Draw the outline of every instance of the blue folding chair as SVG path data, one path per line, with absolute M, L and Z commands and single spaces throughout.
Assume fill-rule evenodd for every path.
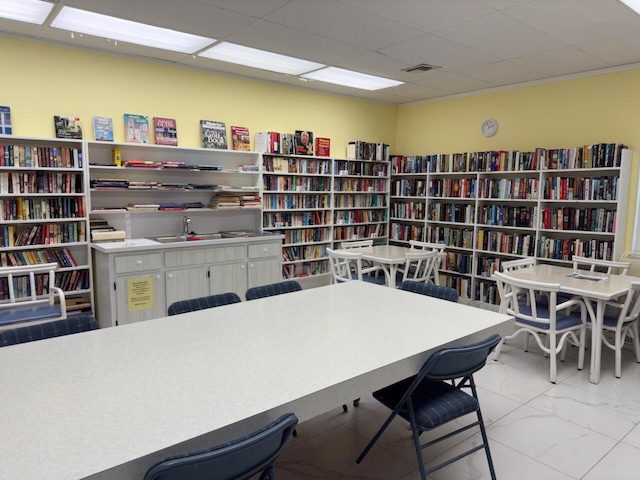
M 421 476 L 422 480 L 426 480 L 429 474 L 483 448 L 486 454 L 492 480 L 496 478 L 473 375 L 477 371 L 484 367 L 488 356 L 501 340 L 500 335 L 495 334 L 482 341 L 468 346 L 441 349 L 433 354 L 425 361 L 418 374 L 372 393 L 374 397 L 393 412 L 357 459 L 356 464 L 361 462 L 395 417 L 399 416 L 410 423 Z M 484 442 L 426 471 L 421 450 L 478 425 Z M 477 413 L 477 421 L 421 445 L 419 437 L 423 432 L 432 430 L 442 425 L 473 412 Z M 463 388 L 470 389 L 470 393 L 464 392 Z
M 0 347 L 7 346 L 50 338 L 99 329 L 99 324 L 93 316 L 89 315 L 75 315 L 65 319 L 39 324 L 4 330 L 0 331 Z
M 272 284 L 249 288 L 246 292 L 245 296 L 248 301 L 257 299 L 289 293 L 302 290 L 301 285 L 296 281 L 291 280 L 287 281 Z
M 458 302 L 459 296 L 458 292 L 453 288 L 421 282 L 411 281 L 403 281 L 399 288 L 403 290 L 437 298 L 453 302 Z
M 241 302 L 240 297 L 234 293 L 224 293 L 208 296 L 174 302 L 169 306 L 168 311 L 169 316 L 221 306 Z
M 275 480 L 274 463 L 292 434 L 298 419 L 293 413 L 288 413 L 260 429 L 241 438 L 200 451 L 170 457 L 154 464 L 145 475 L 144 480 L 244 480 L 260 473 L 260 480 Z

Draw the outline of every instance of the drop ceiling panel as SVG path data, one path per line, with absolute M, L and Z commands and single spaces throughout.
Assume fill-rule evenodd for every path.
M 374 50 L 412 38 L 420 36 L 423 32 L 380 17 L 333 0 L 294 0 L 287 6 L 265 17 L 265 20 L 355 45 Z
M 497 84 L 469 76 L 441 70 L 430 70 L 432 71 L 421 73 L 417 73 L 414 79 L 414 83 L 431 87 L 454 93 L 479 90 L 493 87 Z
M 565 47 L 565 43 L 509 17 L 501 13 L 496 13 L 463 24 L 438 31 L 437 35 L 450 41 L 465 45 L 476 50 L 504 59 L 508 59 L 536 53 L 543 51 Z
M 474 78 L 477 78 L 492 83 L 497 86 L 513 84 L 538 80 L 548 78 L 548 75 L 514 63 L 509 61 L 502 61 L 491 64 L 478 66 L 471 68 L 460 69 L 458 73 L 464 74 Z
M 544 73 L 551 76 L 557 76 L 598 69 L 610 66 L 609 64 L 574 47 L 567 47 L 565 48 L 523 57 L 511 60 L 512 62 Z
M 266 15 L 289 3 L 291 0 L 216 0 L 198 0 L 202 3 L 217 6 L 224 9 L 248 15 L 257 18 L 261 18 Z
M 577 46 L 582 50 L 613 65 L 622 65 L 640 62 L 640 32 L 634 32 L 622 36 L 610 39 L 585 43 Z

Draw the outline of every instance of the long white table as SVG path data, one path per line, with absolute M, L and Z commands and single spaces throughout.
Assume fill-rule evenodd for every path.
M 602 340 L 602 327 L 606 302 L 617 298 L 627 292 L 630 286 L 630 281 L 640 279 L 630 276 L 609 274 L 579 270 L 575 271 L 571 268 L 544 264 L 540 264 L 532 267 L 507 272 L 509 276 L 536 281 L 560 284 L 560 291 L 566 293 L 582 297 L 585 301 L 593 326 L 592 330 L 590 376 L 590 382 L 596 384 L 600 382 Z M 571 275 L 576 273 L 581 274 L 586 278 L 578 278 Z M 593 310 L 592 301 L 596 301 L 596 311 Z
M 150 464 L 167 455 L 202 448 L 247 432 L 289 410 L 303 421 L 416 372 L 429 353 L 446 345 L 472 342 L 495 332 L 504 334 L 512 331 L 512 320 L 508 316 L 363 282 L 349 282 L 165 318 L 13 346 L 0 349 L 0 402 L 3 412 L 0 421 L 0 478 L 15 480 L 51 479 L 70 480 L 86 478 L 97 479 L 140 480 Z

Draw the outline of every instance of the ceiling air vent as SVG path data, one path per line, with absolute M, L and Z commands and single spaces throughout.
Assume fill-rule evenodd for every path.
M 418 71 L 421 72 L 425 72 L 433 69 L 437 69 L 441 67 L 431 65 L 424 63 L 409 67 L 402 69 L 402 71 L 407 72 L 414 72 Z

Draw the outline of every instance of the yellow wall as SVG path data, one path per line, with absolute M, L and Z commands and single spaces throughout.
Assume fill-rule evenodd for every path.
M 635 202 L 638 185 L 638 160 L 640 152 L 640 70 L 623 72 L 577 79 L 416 105 L 399 108 L 395 150 L 406 155 L 417 155 L 495 150 L 515 150 L 530 151 L 535 148 L 572 148 L 579 145 L 599 143 L 622 143 L 634 151 L 625 250 L 630 250 L 632 232 L 636 213 Z M 494 137 L 486 138 L 480 134 L 480 126 L 489 117 L 499 121 L 499 131 Z
M 124 141 L 123 113 L 128 113 L 175 118 L 177 122 L 179 146 L 201 147 L 199 120 L 204 119 L 226 122 L 228 131 L 231 125 L 248 127 L 252 136 L 257 131 L 293 132 L 297 130 L 311 130 L 315 136 L 330 137 L 332 155 L 345 157 L 347 141 L 356 140 L 394 144 L 397 107 L 367 102 L 188 69 L 4 38 L 0 38 L 0 63 L 3 69 L 0 92 L 0 105 L 11 106 L 14 135 L 34 137 L 54 137 L 53 114 L 81 117 L 85 138 L 93 139 L 92 116 L 97 115 L 114 118 L 115 141 Z

